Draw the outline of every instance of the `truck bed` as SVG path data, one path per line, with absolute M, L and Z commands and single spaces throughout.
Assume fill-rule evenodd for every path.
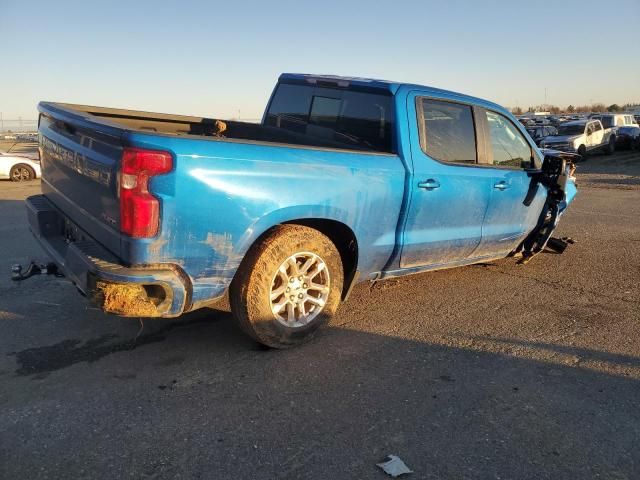
M 202 137 L 214 140 L 233 140 L 307 146 L 320 148 L 343 149 L 349 149 L 361 151 L 374 151 L 370 148 L 356 143 L 348 144 L 319 136 L 298 133 L 284 129 L 261 124 L 212 118 L 178 115 L 74 104 L 43 102 L 48 105 L 76 113 L 88 120 L 133 131 L 152 133 L 175 136 L 189 136 Z M 216 135 L 216 120 L 221 120 L 226 124 L 227 128 L 222 135 Z

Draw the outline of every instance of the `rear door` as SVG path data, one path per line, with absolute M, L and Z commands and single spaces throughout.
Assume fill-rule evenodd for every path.
M 478 148 L 478 134 L 472 106 L 452 99 L 427 97 L 415 91 L 408 95 L 408 120 L 410 132 L 413 172 L 407 216 L 403 232 L 403 244 L 400 262 L 401 269 L 451 263 L 471 257 L 481 240 L 483 219 L 488 206 L 493 172 L 478 166 L 478 158 L 484 154 Z
M 500 113 L 488 110 L 482 110 L 482 114 L 478 115 L 479 121 L 485 122 L 487 135 L 487 159 L 492 173 L 490 203 L 482 226 L 482 241 L 473 256 L 491 256 L 506 255 L 514 249 L 535 226 L 546 199 L 546 189 L 539 185 L 535 189 L 531 179 L 532 167 L 540 164 L 537 154 L 525 137 L 512 121 Z

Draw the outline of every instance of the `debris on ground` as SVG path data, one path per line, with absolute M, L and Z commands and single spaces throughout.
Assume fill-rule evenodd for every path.
M 101 306 L 104 311 L 121 315 L 132 316 L 152 316 L 157 315 L 157 309 L 155 304 L 149 299 L 143 286 L 134 284 L 116 284 L 101 282 L 97 282 L 95 298 L 97 303 Z
M 413 473 L 402 460 L 398 457 L 394 455 L 389 455 L 385 458 L 389 460 L 375 465 L 381 468 L 384 472 L 393 477 L 397 477 L 401 475 L 406 474 Z
M 569 244 L 575 244 L 575 240 L 569 237 L 560 237 L 562 238 L 551 237 L 547 243 L 546 248 L 551 250 L 558 254 L 562 254 Z

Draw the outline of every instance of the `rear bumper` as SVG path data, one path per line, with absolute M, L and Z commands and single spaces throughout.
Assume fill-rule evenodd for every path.
M 175 265 L 165 264 L 143 267 L 127 267 L 120 264 L 118 259 L 87 235 L 81 235 L 81 240 L 69 241 L 64 237 L 65 217 L 43 194 L 27 198 L 26 202 L 30 229 L 42 247 L 68 279 L 72 281 L 82 293 L 90 297 L 95 296 L 97 284 L 138 285 L 146 289 L 152 287 L 156 292 L 160 286 L 163 293 L 152 311 L 145 311 L 144 315 L 123 311 L 111 312 L 126 316 L 176 317 L 186 311 L 190 290 L 188 277 Z

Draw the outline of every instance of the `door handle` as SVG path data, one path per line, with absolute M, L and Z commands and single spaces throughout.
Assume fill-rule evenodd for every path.
M 496 189 L 503 190 L 510 188 L 509 184 L 508 183 L 504 181 L 500 181 L 500 182 L 494 184 L 494 188 Z
M 440 187 L 440 183 L 437 180 L 433 179 L 427 179 L 426 181 L 420 182 L 418 183 L 418 187 L 424 189 L 428 190 L 432 190 Z

